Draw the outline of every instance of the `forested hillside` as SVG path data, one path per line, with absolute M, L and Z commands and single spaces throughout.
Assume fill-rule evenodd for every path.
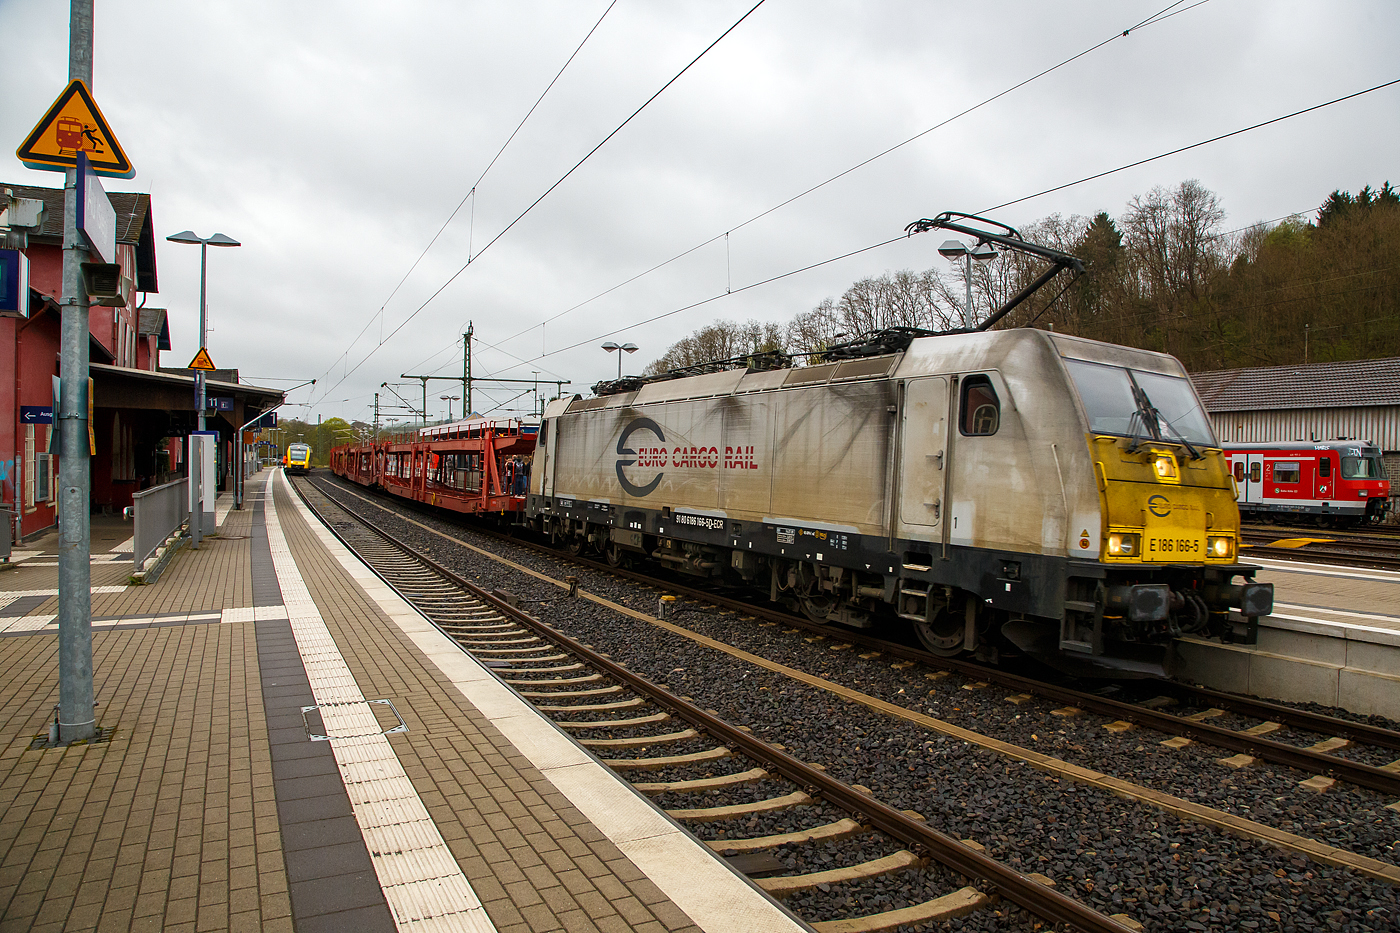
M 1314 214 L 1229 231 L 1219 196 L 1190 179 L 1171 189 L 1159 187 L 1132 199 L 1117 219 L 1102 211 L 1091 218 L 1054 214 L 1020 229 L 1026 239 L 1076 255 L 1085 261 L 1087 274 L 1066 290 L 1059 278 L 997 326 L 1033 326 L 1172 353 L 1192 371 L 1381 357 L 1400 355 L 1400 197 L 1388 181 L 1379 190 L 1335 191 Z M 771 349 L 797 353 L 819 350 L 844 336 L 896 325 L 940 330 L 961 325 L 965 288 L 961 264 L 917 272 L 903 270 L 857 281 L 837 299 L 827 299 L 783 324 L 717 321 L 678 342 L 646 369 L 647 374 Z M 1044 268 L 1038 259 L 1007 253 L 989 262 L 973 264 L 973 316 L 981 321 Z

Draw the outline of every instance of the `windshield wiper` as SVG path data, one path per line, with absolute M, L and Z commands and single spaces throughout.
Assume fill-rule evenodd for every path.
M 1177 441 L 1185 446 L 1192 460 L 1200 460 L 1203 456 L 1175 425 L 1163 418 L 1159 411 L 1152 403 L 1146 392 L 1140 387 L 1130 371 L 1129 376 L 1137 409 L 1132 418 L 1144 420 L 1153 439 L 1160 442 L 1172 442 L 1172 439 L 1163 437 L 1162 430 L 1164 426 L 1171 431 Z M 1130 450 L 1136 451 L 1138 444 L 1137 434 L 1133 433 L 1134 442 Z
M 1160 441 L 1160 417 L 1157 411 L 1151 404 L 1150 400 L 1129 371 L 1130 384 L 1135 406 L 1135 410 L 1129 421 L 1129 433 L 1132 438 L 1132 443 L 1128 448 L 1130 452 L 1135 452 L 1140 445 L 1140 438 L 1134 425 L 1140 422 L 1150 439 Z

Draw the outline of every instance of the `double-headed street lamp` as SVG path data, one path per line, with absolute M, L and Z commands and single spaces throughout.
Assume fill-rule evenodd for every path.
M 206 336 L 207 307 L 206 294 L 207 268 L 207 247 L 211 245 L 222 247 L 239 247 L 241 243 L 221 233 L 216 233 L 206 238 L 200 237 L 188 230 L 167 237 L 168 241 L 186 244 L 197 244 L 201 246 L 200 290 L 200 315 L 199 338 L 201 351 L 206 349 Z M 203 370 L 195 370 L 196 381 L 198 429 L 203 432 L 206 427 L 205 411 L 206 401 L 205 376 Z
M 608 352 L 618 351 L 618 379 L 620 379 L 622 374 L 622 352 L 633 353 L 640 349 L 634 344 L 630 342 L 620 345 L 609 340 L 600 346 Z
M 991 243 L 981 242 L 970 248 L 960 240 L 950 239 L 939 247 L 938 253 L 955 264 L 961 259 L 965 261 L 966 302 L 963 313 L 964 317 L 964 328 L 970 329 L 973 325 L 972 294 L 972 263 L 974 259 L 980 262 L 987 262 L 999 255 Z
M 440 397 L 440 399 L 448 403 L 448 422 L 452 422 L 452 403 L 460 398 L 459 396 L 445 395 Z M 464 410 L 464 419 L 466 415 Z

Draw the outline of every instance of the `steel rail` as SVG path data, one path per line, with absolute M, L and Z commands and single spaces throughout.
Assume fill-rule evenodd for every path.
M 1249 553 L 1243 556 L 1293 562 L 1309 562 L 1334 566 L 1343 566 L 1385 570 L 1400 570 L 1400 558 L 1377 555 L 1363 555 L 1343 553 L 1331 550 L 1311 551 L 1295 548 L 1285 548 L 1251 545 L 1246 547 Z
M 1088 933 L 1129 933 L 1131 928 L 985 855 L 826 774 L 654 684 L 535 617 L 520 610 L 416 550 L 368 520 L 355 516 L 362 526 L 510 618 L 551 639 L 632 690 L 700 728 L 725 745 L 735 747 L 808 791 L 851 813 L 857 821 L 888 834 L 964 876 L 988 881 L 1006 898 L 1048 921 L 1069 924 Z M 299 489 L 297 493 L 323 524 L 348 547 L 354 548 Z
M 1179 735 L 1309 773 L 1326 775 L 1382 793 L 1400 794 L 1400 773 L 1200 722 L 1124 702 L 1101 697 L 957 659 L 943 658 L 922 650 L 822 624 L 734 599 L 548 548 L 505 535 L 498 538 L 591 569 L 652 586 L 662 585 L 677 594 L 732 610 L 820 634 L 832 635 L 901 659 L 913 661 L 1032 694 L 1103 715 L 1113 716 L 1168 735 Z M 1311 714 L 1310 726 L 1295 722 L 1298 727 L 1331 735 L 1346 735 L 1349 729 L 1361 734 L 1376 727 L 1362 727 L 1334 718 Z M 1377 742 L 1359 735 L 1367 743 L 1400 748 L 1400 733 L 1379 729 L 1385 740 Z M 1158 683 L 1178 691 L 1198 689 L 1168 681 Z M 1271 717 L 1288 708 L 1262 703 Z M 473 528 L 492 537 L 498 533 Z
M 1219 708 L 1265 720 L 1277 721 L 1283 724 L 1318 734 L 1343 737 L 1359 741 L 1372 746 L 1400 750 L 1400 732 L 1369 724 L 1350 721 L 1294 708 L 1263 700 L 1235 695 L 1204 687 L 1167 681 L 1151 681 L 1162 690 L 1176 695 L 1206 702 Z

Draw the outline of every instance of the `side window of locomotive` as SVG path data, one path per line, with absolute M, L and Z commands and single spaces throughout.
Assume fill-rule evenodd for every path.
M 960 431 L 963 435 L 976 436 L 983 436 L 995 434 L 999 427 L 999 400 L 989 378 L 985 376 L 970 376 L 963 381 L 961 403 Z
M 1234 479 L 1238 482 L 1244 482 L 1245 478 L 1245 467 L 1243 461 L 1236 461 L 1233 466 Z
M 1318 461 L 1318 476 L 1321 478 L 1329 478 L 1331 475 L 1331 462 L 1329 458 L 1324 456 Z
M 1256 462 L 1251 464 L 1249 470 L 1249 481 L 1253 483 L 1259 483 L 1261 480 L 1261 464 Z
M 1275 482 L 1282 484 L 1290 484 L 1299 483 L 1301 476 L 1300 464 L 1296 462 L 1279 462 L 1274 464 L 1273 475 Z

